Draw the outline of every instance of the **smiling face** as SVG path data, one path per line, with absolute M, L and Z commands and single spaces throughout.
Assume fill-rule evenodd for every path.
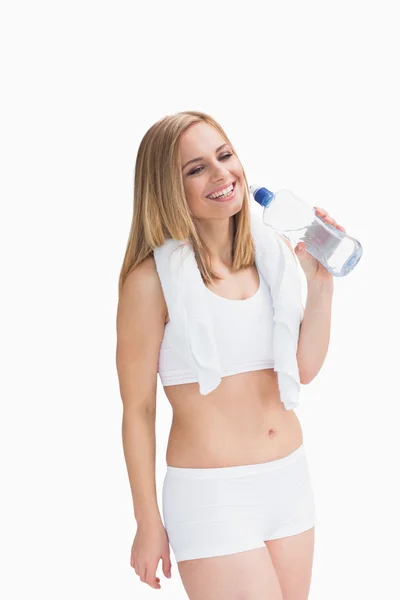
M 198 122 L 188 128 L 182 135 L 179 142 L 183 183 L 188 205 L 194 217 L 198 219 L 223 218 L 232 216 L 241 210 L 244 197 L 244 185 L 243 170 L 239 160 L 217 130 L 213 127 L 204 122 Z M 229 193 L 233 184 L 233 192 L 226 196 L 212 199 L 206 196 L 214 195 L 228 187 Z

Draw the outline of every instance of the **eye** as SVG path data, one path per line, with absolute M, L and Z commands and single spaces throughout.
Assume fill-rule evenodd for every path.
M 232 153 L 226 153 L 220 157 L 221 161 L 222 159 L 224 160 L 231 157 L 232 155 Z M 204 168 L 202 167 L 197 167 L 197 168 L 190 172 L 189 175 L 197 174 L 201 168 L 202 169 Z

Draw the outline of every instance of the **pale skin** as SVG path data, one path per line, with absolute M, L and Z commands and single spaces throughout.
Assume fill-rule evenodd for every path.
M 171 430 L 167 458 L 168 464 L 179 466 L 219 466 L 272 460 L 289 453 L 301 443 L 301 429 L 294 411 L 284 411 L 277 396 L 275 375 L 271 369 L 226 377 L 207 403 L 203 396 L 202 413 L 198 411 L 199 401 L 194 383 L 166 387 L 165 392 L 174 410 L 174 424 Z M 149 257 L 129 276 L 133 295 L 121 300 L 120 317 L 121 343 L 121 357 L 130 357 L 129 370 L 120 367 L 120 379 L 125 390 L 123 400 L 127 434 L 125 443 L 127 461 L 132 463 L 132 471 L 137 473 L 143 463 L 140 479 L 143 492 L 136 484 L 135 516 L 138 526 L 131 554 L 131 565 L 142 581 L 156 589 L 160 589 L 160 578 L 156 577 L 158 562 L 162 559 L 164 576 L 169 576 L 171 565 L 169 546 L 154 494 L 154 478 L 150 476 L 154 457 L 152 444 L 147 464 L 143 450 L 144 441 L 148 442 L 143 430 L 152 432 L 150 417 L 154 415 L 154 401 L 157 357 L 167 317 L 167 311 L 154 267 L 154 261 Z M 224 279 L 210 288 L 218 294 L 231 299 L 250 297 L 258 287 L 256 269 L 250 268 L 235 274 L 231 273 L 232 216 L 241 208 L 245 183 L 241 164 L 235 155 L 227 156 L 232 150 L 225 146 L 216 154 L 215 149 L 225 143 L 218 132 L 203 123 L 197 123 L 184 133 L 180 141 L 184 186 L 188 205 L 197 221 L 201 235 L 211 250 L 213 267 Z M 266 547 L 226 556 L 180 561 L 177 567 L 190 600 L 232 599 L 305 600 L 309 594 L 314 548 L 314 528 L 302 533 L 281 539 L 264 541 Z M 306 277 L 308 289 L 307 300 L 299 338 L 297 357 L 302 384 L 312 381 L 323 364 L 329 344 L 331 303 L 333 291 L 333 276 L 298 244 L 295 251 Z M 254 414 L 254 422 L 264 419 L 266 428 L 256 434 L 269 442 L 260 455 L 246 455 L 243 449 L 225 436 L 224 445 L 233 450 L 230 457 L 223 454 L 218 442 L 218 424 L 214 439 L 210 438 L 210 422 L 216 423 L 215 405 L 225 410 L 234 427 L 235 414 L 239 423 Z M 232 202 L 222 203 L 213 202 L 205 197 L 217 187 L 228 184 L 236 180 L 236 196 Z M 206 439 L 215 452 L 207 464 L 199 464 L 201 454 L 196 452 L 196 434 L 202 448 Z M 128 448 L 134 426 L 142 460 L 135 462 L 135 449 Z M 318 215 L 340 230 L 345 231 L 323 208 L 314 207 Z M 185 444 L 178 422 L 185 428 L 192 444 Z M 187 161 L 200 156 L 204 158 L 185 167 Z M 126 312 L 130 320 L 130 333 L 123 316 Z M 133 397 L 142 399 L 140 406 L 134 407 Z M 128 359 L 120 358 L 120 365 L 128 364 Z M 194 421 L 198 430 L 191 430 Z M 140 293 L 139 281 L 144 289 Z

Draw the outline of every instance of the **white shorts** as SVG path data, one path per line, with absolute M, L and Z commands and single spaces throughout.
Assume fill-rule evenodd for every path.
M 303 444 L 292 453 L 285 457 L 264 463 L 216 468 L 183 468 L 167 466 L 162 489 L 162 508 L 164 524 L 176 562 L 191 559 L 226 555 L 265 546 L 264 541 L 294 535 L 312 528 L 315 522 L 314 498 L 304 446 Z

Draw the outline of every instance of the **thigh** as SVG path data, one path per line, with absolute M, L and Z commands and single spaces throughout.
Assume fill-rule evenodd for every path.
M 309 592 L 311 583 L 312 569 L 314 550 L 314 542 L 315 528 L 313 527 L 305 531 L 295 535 L 267 541 L 265 543 L 269 551 L 270 556 L 278 577 L 283 596 L 283 600 L 307 600 L 309 596 Z
M 268 549 L 264 547 L 227 555 L 190 560 L 184 560 L 177 563 L 180 575 L 189 600 L 283 600 L 278 577 L 273 565 Z

